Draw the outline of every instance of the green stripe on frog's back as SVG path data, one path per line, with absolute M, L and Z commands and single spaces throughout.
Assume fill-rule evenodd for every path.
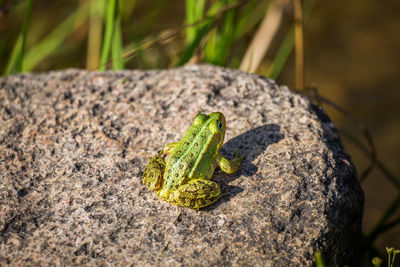
M 171 191 L 176 190 L 178 186 L 182 183 L 185 178 L 191 177 L 198 166 L 204 154 L 207 150 L 208 146 L 205 146 L 206 142 L 211 143 L 209 139 L 213 137 L 213 136 L 209 134 L 207 136 L 207 130 L 209 130 L 209 125 L 212 120 L 208 120 L 205 124 L 197 126 L 198 125 L 192 125 L 183 137 L 176 149 L 171 153 L 170 157 L 167 162 L 167 168 L 165 173 L 169 176 L 175 176 L 174 179 L 164 179 L 165 183 L 163 187 Z M 186 149 L 182 151 L 182 146 L 186 143 L 188 144 Z M 175 161 L 172 166 L 169 166 L 170 161 Z M 189 155 L 192 153 L 192 156 Z

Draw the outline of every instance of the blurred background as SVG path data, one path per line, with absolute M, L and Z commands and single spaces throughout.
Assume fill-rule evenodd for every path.
M 280 84 L 329 99 L 332 104 L 318 97 L 317 102 L 325 108 L 340 131 L 343 143 L 356 166 L 361 179 L 366 198 L 363 225 L 365 244 L 364 263 L 370 262 L 372 256 L 379 254 L 386 258 L 386 247 L 400 248 L 400 87 L 400 0 L 375 1 L 371 0 L 336 1 L 316 0 L 176 0 L 172 1 L 160 0 L 57 0 L 0 0 L 0 73 L 4 75 L 31 71 L 38 72 L 68 68 L 107 69 L 136 69 L 166 68 L 195 63 L 209 63 L 256 73 L 275 79 Z M 332 103 L 344 109 L 348 114 L 341 112 Z M 370 134 L 372 142 L 366 139 Z

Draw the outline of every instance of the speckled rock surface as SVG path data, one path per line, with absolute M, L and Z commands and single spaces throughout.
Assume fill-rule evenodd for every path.
M 351 264 L 357 261 L 363 197 L 351 160 L 345 153 L 332 123 L 322 110 L 312 104 L 305 98 L 269 80 L 242 72 L 209 66 L 190 66 L 182 69 L 146 71 L 129 71 L 96 73 L 74 70 L 37 74 L 18 75 L 0 79 L 0 265 L 46 265 L 52 263 L 58 265 L 145 265 L 173 266 L 188 265 L 230 265 L 265 266 L 312 265 L 314 252 L 321 249 L 329 266 Z M 227 118 L 227 133 L 221 154 L 232 159 L 236 148 L 248 155 L 237 174 L 230 175 L 217 171 L 212 179 L 219 183 L 225 195 L 215 204 L 200 211 L 181 208 L 160 201 L 141 184 L 141 176 L 148 158 L 152 156 L 165 144 L 179 140 L 200 109 L 206 112 L 221 111 Z

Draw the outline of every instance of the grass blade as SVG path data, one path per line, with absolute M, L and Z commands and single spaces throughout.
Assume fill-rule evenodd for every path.
M 205 56 L 205 61 L 209 63 L 221 65 L 225 54 L 229 54 L 229 46 L 225 46 L 228 41 L 224 38 L 228 38 L 228 34 L 227 34 L 232 27 L 232 13 L 235 10 L 229 10 L 224 14 L 221 32 L 220 33 L 216 27 L 210 31 L 205 48 L 204 52 Z M 215 2 L 213 6 L 209 9 L 208 15 L 215 15 L 227 2 L 223 0 L 218 0 L 220 1 Z M 232 0 L 228 1 L 228 5 L 234 3 L 237 1 Z M 225 32 L 225 37 L 222 32 Z M 225 44 L 221 43 L 225 42 Z
M 26 46 L 26 41 L 28 29 L 30 21 L 33 0 L 29 0 L 28 3 L 27 10 L 22 30 L 21 34 L 18 38 L 14 47 L 10 58 L 8 63 L 4 75 L 8 75 L 15 72 L 21 72 L 24 59 L 25 50 Z
M 100 62 L 100 70 L 105 70 L 106 68 L 106 63 L 107 63 L 110 52 L 113 35 L 117 6 L 117 1 L 119 0 L 110 0 L 108 1 L 107 10 L 106 25 L 104 37 L 102 50 Z
M 137 4 L 138 0 L 119 0 L 119 6 L 120 6 L 119 10 L 119 14 L 121 17 L 121 22 L 129 22 L 132 18 L 133 15 L 132 15 L 135 8 Z M 94 0 L 96 1 L 98 0 Z M 155 5 L 157 5 L 156 3 Z
M 283 17 L 284 8 L 290 4 L 290 0 L 278 0 L 272 2 L 268 8 L 262 21 L 247 50 L 240 65 L 240 69 L 244 71 L 253 72 L 257 70 L 269 48 L 281 24 Z
M 283 68 L 283 67 L 287 60 L 293 48 L 294 44 L 294 27 L 292 27 L 286 36 L 279 49 L 274 59 L 272 64 L 267 73 L 266 76 L 272 79 L 276 80 Z
M 255 0 L 251 0 L 244 10 L 241 15 L 238 19 L 236 24 L 235 37 L 234 39 L 237 40 L 244 36 L 248 32 L 256 26 L 263 17 L 267 8 L 269 4 L 269 1 L 264 0 L 264 1 Z
M 187 46 L 180 60 L 177 65 L 179 66 L 183 65 L 187 62 L 188 62 L 191 57 L 193 56 L 194 52 L 199 45 L 204 36 L 208 33 L 213 23 L 209 22 L 207 24 L 203 25 L 201 29 L 198 31 L 196 33 L 195 39 Z
M 199 20 L 203 17 L 206 0 L 186 0 L 186 22 L 185 20 L 186 25 L 189 25 Z M 195 25 L 186 29 L 186 43 L 191 45 L 196 38 L 197 34 L 200 30 L 202 30 L 204 25 Z
M 90 0 L 90 17 L 88 37 L 88 41 L 86 63 L 86 68 L 92 70 L 99 68 L 101 45 L 101 41 L 103 21 L 102 16 L 102 10 L 104 10 L 105 0 Z
M 217 14 L 219 10 L 223 7 L 223 5 L 221 1 L 217 1 L 211 6 L 207 12 L 207 17 L 210 17 L 203 23 L 196 23 L 198 20 L 195 21 L 190 24 L 191 26 L 187 27 L 188 29 L 197 26 L 199 26 L 199 28 L 196 32 L 195 31 L 196 35 L 191 43 L 187 45 L 183 54 L 180 60 L 177 65 L 180 66 L 184 64 L 189 61 L 192 56 L 193 56 L 194 52 L 199 45 L 204 36 L 209 32 L 214 23 L 215 19 L 213 16 Z M 195 25 L 191 25 L 194 23 L 196 24 Z
M 5 76 L 9 75 L 15 72 L 15 67 L 18 53 L 19 53 L 22 42 L 22 35 L 19 35 L 16 41 L 12 51 L 9 59 L 6 66 L 4 73 Z
M 89 8 L 88 1 L 84 1 L 80 7 L 80 8 L 75 11 L 60 24 L 38 44 L 31 48 L 26 54 L 24 63 L 23 67 L 23 71 L 30 71 L 45 58 L 55 51 L 64 41 L 68 35 L 85 22 L 88 17 L 89 13 Z
M 235 18 L 236 11 L 237 10 L 233 9 L 226 12 L 224 16 L 223 22 L 221 26 L 221 31 L 213 31 L 213 36 L 209 40 L 211 49 L 207 49 L 205 56 L 206 61 L 213 64 L 222 65 L 226 63 L 230 50 L 232 44 L 234 40 L 236 27 Z M 231 1 L 232 4 L 235 1 Z
M 294 0 L 294 4 L 295 34 L 295 88 L 298 90 L 304 90 L 304 45 L 303 22 L 303 16 L 302 5 L 301 0 Z
M 400 194 L 395 198 L 397 199 L 394 199 L 386 210 L 384 214 L 380 219 L 376 225 L 370 233 L 369 232 L 368 239 L 372 241 L 375 240 L 385 227 L 386 222 L 390 219 L 390 218 L 396 211 L 399 208 L 400 204 Z
M 121 19 L 120 15 L 117 15 L 115 22 L 115 26 L 114 31 L 112 43 L 112 64 L 113 70 L 120 70 L 124 69 L 123 50 L 122 40 L 121 27 Z
M 292 26 L 281 45 L 274 59 L 272 64 L 267 73 L 266 76 L 272 79 L 277 79 L 292 50 L 293 50 L 294 44 L 294 26 Z M 304 3 L 303 7 L 304 13 L 304 22 L 307 20 L 315 4 L 316 0 L 309 0 Z
M 323 258 L 321 251 L 317 251 L 314 256 L 315 258 L 316 267 L 323 267 L 325 266 Z

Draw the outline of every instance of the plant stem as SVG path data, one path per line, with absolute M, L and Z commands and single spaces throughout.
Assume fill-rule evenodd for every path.
M 13 51 L 9 60 L 4 75 L 8 75 L 15 72 L 21 72 L 23 68 L 22 69 L 24 59 L 28 29 L 30 21 L 32 6 L 33 0 L 29 0 L 28 3 L 26 14 L 21 34 L 18 38 L 14 47 Z
M 304 49 L 303 26 L 303 20 L 302 5 L 301 0 L 294 0 L 294 8 L 295 30 L 295 88 L 298 90 L 304 90 Z
M 87 55 L 86 62 L 86 68 L 91 70 L 99 68 L 100 56 L 101 47 L 102 21 L 102 9 L 104 5 L 104 0 L 90 0 L 90 17 L 88 37 Z
M 118 0 L 110 0 L 108 1 L 107 12 L 106 25 L 101 56 L 99 69 L 101 70 L 105 70 L 106 69 L 106 65 L 110 52 L 114 29 L 116 10 Z

